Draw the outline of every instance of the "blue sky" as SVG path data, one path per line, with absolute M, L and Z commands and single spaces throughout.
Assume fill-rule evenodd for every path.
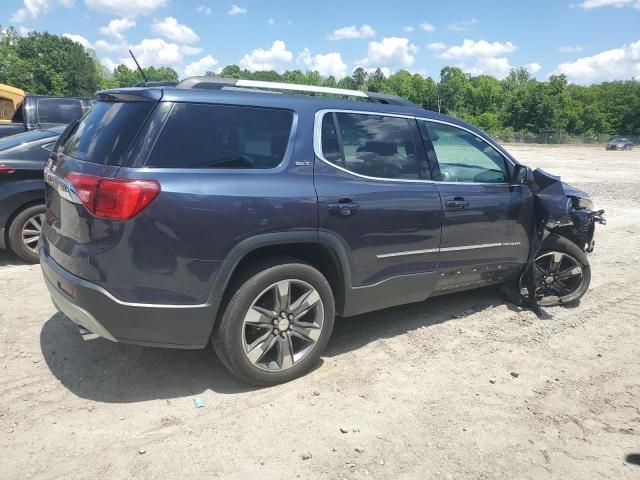
M 326 75 L 342 76 L 360 65 L 370 70 L 380 66 L 386 73 L 404 69 L 438 78 L 441 66 L 454 64 L 473 74 L 491 74 L 502 79 L 512 67 L 526 66 L 537 77 L 543 79 L 554 73 L 565 73 L 572 82 L 587 84 L 606 80 L 640 78 L 640 0 L 481 0 L 451 0 L 447 2 L 426 0 L 367 1 L 325 0 L 321 2 L 251 0 L 2 0 L 1 26 L 13 25 L 23 33 L 34 30 L 65 34 L 95 50 L 98 57 L 109 68 L 123 62 L 129 63 L 127 49 L 131 48 L 144 66 L 172 66 L 183 76 L 199 74 L 234 63 L 249 69 L 315 69 Z

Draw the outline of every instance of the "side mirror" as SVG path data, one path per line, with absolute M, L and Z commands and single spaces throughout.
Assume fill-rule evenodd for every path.
M 516 184 L 526 185 L 530 185 L 533 179 L 532 172 L 530 168 L 526 166 L 521 164 L 517 164 L 514 169 L 513 177 Z

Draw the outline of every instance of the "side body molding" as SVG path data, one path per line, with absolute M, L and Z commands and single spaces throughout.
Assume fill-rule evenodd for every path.
M 259 248 L 300 243 L 317 244 L 326 248 L 335 256 L 342 276 L 344 292 L 335 292 L 337 297 L 343 297 L 343 308 L 337 312 L 340 316 L 346 317 L 403 304 L 422 301 L 428 297 L 434 288 L 438 278 L 437 271 L 391 277 L 375 284 L 353 287 L 347 251 L 345 246 L 338 237 L 328 232 L 311 230 L 267 233 L 249 238 L 241 242 L 227 255 L 220 268 L 209 299 L 208 304 L 212 306 L 214 313 L 218 310 L 224 293 L 234 272 L 244 257 Z M 212 329 L 215 318 L 212 318 Z

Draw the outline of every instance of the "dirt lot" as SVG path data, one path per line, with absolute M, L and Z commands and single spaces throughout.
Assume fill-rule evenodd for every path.
M 0 479 L 205 478 L 303 478 L 529 479 L 640 478 L 640 466 L 624 459 L 640 452 L 640 151 L 606 152 L 600 148 L 512 146 L 510 151 L 527 164 L 543 167 L 592 194 L 598 206 L 607 209 L 608 226 L 598 229 L 596 251 L 592 256 L 593 286 L 579 307 L 548 309 L 543 319 L 502 302 L 492 288 L 461 294 L 339 321 L 322 365 L 306 377 L 276 388 L 256 390 L 241 385 L 226 373 L 212 351 L 172 351 L 115 344 L 101 339 L 83 343 L 75 327 L 51 305 L 37 266 L 25 266 L 7 254 L 0 254 Z M 196 395 L 205 402 L 204 408 L 194 408 Z M 458 318 L 470 308 L 476 312 Z

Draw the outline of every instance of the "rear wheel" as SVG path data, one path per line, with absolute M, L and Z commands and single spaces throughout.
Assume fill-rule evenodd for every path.
M 253 385 L 264 386 L 286 382 L 304 374 L 316 364 L 329 339 L 333 326 L 335 311 L 333 294 L 325 277 L 311 265 L 286 260 L 285 263 L 267 265 L 258 271 L 245 275 L 229 301 L 212 340 L 217 354 L 230 371 L 244 381 Z
M 586 253 L 568 239 L 557 235 L 550 235 L 545 241 L 533 264 L 536 274 L 535 292 L 537 304 L 543 307 L 551 307 L 561 305 L 569 305 L 577 303 L 588 290 L 591 278 L 590 267 Z M 529 304 L 529 294 L 527 286 L 531 279 L 532 268 L 521 275 L 517 281 L 503 287 L 503 291 L 511 302 L 521 305 Z
M 17 214 L 10 224 L 8 234 L 8 240 L 9 246 L 14 253 L 26 262 L 33 263 L 38 263 L 39 259 L 37 250 L 44 219 L 45 209 L 45 205 L 34 205 L 23 210 Z

